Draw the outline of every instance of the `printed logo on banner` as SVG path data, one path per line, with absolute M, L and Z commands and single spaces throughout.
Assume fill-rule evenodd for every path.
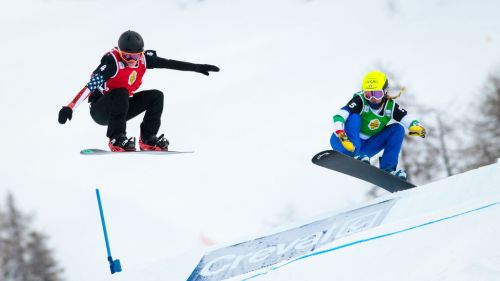
M 343 237 L 378 226 L 386 216 L 388 212 L 394 205 L 397 199 L 392 199 L 372 205 L 342 213 L 298 227 L 281 232 L 245 242 L 215 250 L 205 255 L 191 274 L 187 281 L 212 281 L 230 278 L 283 262 L 312 252 L 324 245 Z

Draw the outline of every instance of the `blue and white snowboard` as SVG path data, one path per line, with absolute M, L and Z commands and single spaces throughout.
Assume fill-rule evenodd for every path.
M 114 154 L 114 155 L 135 154 L 144 154 L 163 155 L 180 154 L 189 153 L 193 153 L 193 151 L 144 151 L 138 150 L 134 151 L 118 152 L 113 152 L 109 150 L 91 148 L 89 149 L 84 149 L 80 151 L 81 156 L 82 155 L 109 155 Z

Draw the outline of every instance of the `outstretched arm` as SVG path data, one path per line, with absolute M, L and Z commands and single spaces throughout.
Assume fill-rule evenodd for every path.
M 78 93 L 68 105 L 61 108 L 58 115 L 58 121 L 61 125 L 67 123 L 65 122 L 72 119 L 73 108 L 77 107 L 81 102 L 87 98 L 90 93 L 90 92 L 87 87 L 82 88 Z
M 210 72 L 218 72 L 221 70 L 217 66 L 206 64 L 198 64 L 180 61 L 173 60 L 162 58 L 157 56 L 156 51 L 152 50 L 145 51 L 146 65 L 147 69 L 160 68 L 171 69 L 175 70 L 186 71 L 191 71 L 201 73 L 208 76 Z

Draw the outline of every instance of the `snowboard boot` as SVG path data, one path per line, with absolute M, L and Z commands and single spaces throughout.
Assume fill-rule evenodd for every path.
M 405 170 L 403 169 L 396 170 L 388 169 L 382 169 L 385 171 L 391 174 L 396 176 L 405 181 L 407 181 L 407 174 Z
M 109 147 L 112 152 L 118 152 L 135 151 L 136 149 L 135 145 L 136 141 L 134 137 L 128 138 L 127 139 L 126 135 L 122 134 L 110 139 L 109 143 L 108 144 Z
M 359 154 L 361 155 L 355 155 L 353 158 L 361 161 L 365 163 L 370 164 L 370 159 L 367 155 L 363 155 Z
M 162 134 L 158 137 L 154 135 L 144 138 L 141 136 L 139 143 L 140 150 L 145 151 L 149 150 L 158 151 L 168 151 L 168 148 L 169 142 L 164 136 L 164 134 Z

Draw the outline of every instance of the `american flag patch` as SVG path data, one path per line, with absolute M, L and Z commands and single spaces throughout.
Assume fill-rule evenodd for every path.
M 96 74 L 92 76 L 89 83 L 87 84 L 87 88 L 91 91 L 93 91 L 104 84 L 104 81 L 103 76 L 99 74 Z

